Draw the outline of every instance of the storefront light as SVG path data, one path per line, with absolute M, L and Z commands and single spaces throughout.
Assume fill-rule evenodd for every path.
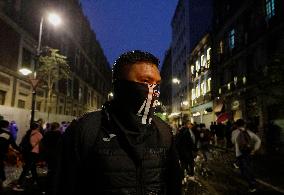
M 243 84 L 246 84 L 246 80 L 247 82 L 245 75 L 243 78 Z

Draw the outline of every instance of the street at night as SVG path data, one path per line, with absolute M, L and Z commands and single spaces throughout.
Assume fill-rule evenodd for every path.
M 284 0 L 274 0 L 121 0 L 0 0 L 0 195 L 79 195 L 209 195 L 284 194 L 284 30 Z
M 249 194 L 247 190 L 247 184 L 242 180 L 239 169 L 234 168 L 233 164 L 234 158 L 232 150 L 227 151 L 227 150 L 220 148 L 212 147 L 209 157 L 209 161 L 204 165 L 207 169 L 204 174 L 200 172 L 196 173 L 196 177 L 194 180 L 188 179 L 183 185 L 183 195 L 193 195 L 197 194 L 204 195 L 230 195 Z M 263 156 L 259 155 L 254 157 L 254 169 L 256 173 L 258 190 L 255 194 L 279 195 L 284 193 L 284 184 L 282 180 L 284 172 L 283 167 L 283 162 L 279 161 L 284 157 L 276 156 Z M 20 173 L 20 167 L 7 167 L 8 177 L 5 183 L 5 189 L 4 194 L 6 195 L 23 194 L 38 195 L 42 194 L 40 190 L 29 181 L 26 184 L 27 191 L 23 192 L 18 192 L 12 190 L 14 184 Z M 46 178 L 46 169 L 43 167 L 38 167 L 39 172 L 41 177 L 40 181 L 44 183 Z

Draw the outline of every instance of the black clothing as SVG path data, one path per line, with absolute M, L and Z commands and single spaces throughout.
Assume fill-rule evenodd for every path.
M 14 149 L 19 150 L 19 148 L 16 144 L 11 133 L 10 133 L 8 129 L 0 128 L 0 179 L 1 181 L 5 181 L 6 177 L 5 173 L 5 169 L 4 160 L 6 159 L 9 147 L 11 145 Z
M 186 170 L 188 175 L 193 176 L 194 174 L 194 162 L 195 154 L 197 151 L 195 141 L 192 137 L 191 132 L 190 134 L 189 128 L 185 127 L 182 127 L 179 132 L 176 136 L 176 138 L 175 142 L 177 147 L 176 147 L 178 152 L 180 161 L 181 161 L 181 165 L 182 171 Z
M 73 121 L 64 134 L 61 145 L 62 150 L 59 156 L 58 162 L 60 162 L 55 179 L 56 185 L 56 194 L 66 194 L 70 195 L 85 194 L 114 195 L 148 195 L 152 194 L 161 195 L 177 195 L 181 194 L 181 181 L 178 160 L 169 126 L 155 116 L 153 119 L 152 125 L 145 127 L 145 132 L 137 147 L 126 138 L 123 128 L 123 123 L 117 124 L 118 118 L 116 114 L 113 120 L 114 114 L 112 110 L 89 113 L 76 121 Z

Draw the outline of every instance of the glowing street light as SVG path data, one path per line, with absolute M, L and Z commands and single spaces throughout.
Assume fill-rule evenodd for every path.
M 22 75 L 26 76 L 32 73 L 33 72 L 29 69 L 25 68 L 21 68 L 19 71 Z
M 177 78 L 173 78 L 172 81 L 174 84 L 180 84 L 180 80 Z
M 41 46 L 43 29 L 43 25 L 45 17 L 41 17 L 40 24 L 38 40 L 38 43 L 36 53 L 34 68 L 33 72 L 31 70 L 24 68 L 23 68 L 19 70 L 21 74 L 25 75 L 25 76 L 30 74 L 33 73 L 33 75 L 34 76 L 29 78 L 31 82 L 32 86 L 32 98 L 31 113 L 31 117 L 30 124 L 31 126 L 34 121 L 35 110 L 36 98 L 36 90 L 37 84 L 39 80 L 37 78 L 37 73 L 36 73 L 39 62 L 39 60 L 41 53 Z M 51 13 L 47 15 L 47 19 L 52 25 L 57 26 L 61 23 L 61 18 L 57 15 L 55 13 Z
M 57 26 L 61 24 L 62 22 L 61 17 L 58 15 L 54 13 L 49 13 L 47 18 L 49 22 L 55 26 Z

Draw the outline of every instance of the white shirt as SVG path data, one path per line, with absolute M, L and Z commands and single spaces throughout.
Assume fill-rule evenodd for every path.
M 234 145 L 235 145 L 236 157 L 240 156 L 241 154 L 241 152 L 240 152 L 238 144 L 236 140 L 240 132 L 241 131 L 245 129 L 242 127 L 241 127 L 237 129 L 232 132 L 232 135 L 231 140 Z M 254 147 L 253 151 L 257 151 L 260 147 L 261 145 L 261 141 L 260 139 L 256 134 L 249 130 L 247 130 L 247 131 L 251 138 L 254 143 Z

